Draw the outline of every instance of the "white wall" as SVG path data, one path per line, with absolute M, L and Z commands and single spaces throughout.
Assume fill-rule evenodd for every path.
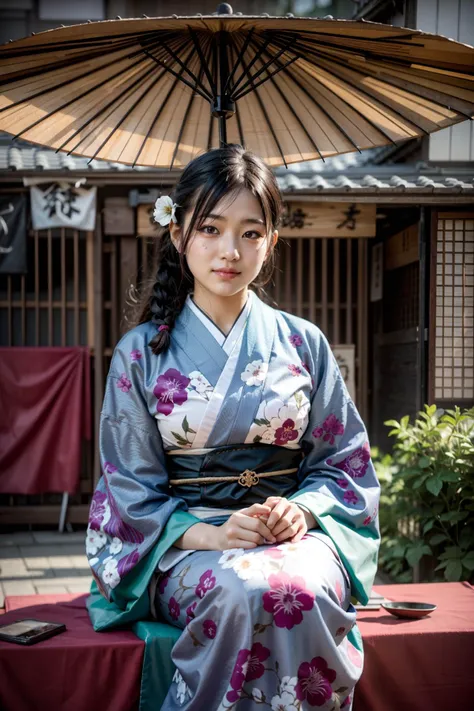
M 417 0 L 417 28 L 424 31 L 443 35 L 467 44 L 474 45 L 474 0 Z M 455 126 L 441 130 L 431 135 L 429 139 L 429 160 L 436 161 L 474 161 L 474 121 L 467 120 Z

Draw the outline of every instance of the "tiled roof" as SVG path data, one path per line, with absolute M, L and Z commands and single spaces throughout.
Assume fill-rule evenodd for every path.
M 280 166 L 274 170 L 281 189 L 286 192 L 350 192 L 379 193 L 383 192 L 448 193 L 474 195 L 474 170 L 452 170 L 450 175 L 444 170 L 428 167 L 424 164 L 394 164 L 382 163 L 387 147 L 364 150 L 360 153 L 349 153 L 320 161 L 311 161 L 289 165 L 289 169 Z M 141 166 L 131 167 L 120 163 L 97 160 L 88 163 L 89 158 L 70 155 L 20 141 L 12 143 L 10 137 L 0 133 L 0 170 L 4 177 L 6 173 L 54 171 L 101 174 L 106 171 L 110 173 L 128 172 L 132 175 L 142 172 L 168 174 L 168 171 Z
M 455 177 L 419 175 L 413 172 L 408 176 L 391 175 L 380 177 L 370 174 L 358 175 L 350 178 L 350 172 L 346 171 L 342 174 L 330 176 L 326 176 L 318 174 L 303 178 L 293 174 L 285 176 L 279 175 L 277 179 L 281 189 L 286 192 L 293 191 L 314 191 L 314 190 L 339 192 L 344 191 L 350 191 L 379 192 L 383 191 L 396 192 L 441 192 L 470 193 L 474 196 L 474 177 L 460 179 Z

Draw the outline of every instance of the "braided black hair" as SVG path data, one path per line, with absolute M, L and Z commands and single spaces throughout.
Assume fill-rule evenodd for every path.
M 172 200 L 177 204 L 175 215 L 178 225 L 184 225 L 184 215 L 193 208 L 193 214 L 185 235 L 181 236 L 179 251 L 172 242 L 169 228 L 162 229 L 158 251 L 158 267 L 155 280 L 142 300 L 138 324 L 152 320 L 158 331 L 149 344 L 156 355 L 168 348 L 174 323 L 184 305 L 187 295 L 192 291 L 194 280 L 184 257 L 190 239 L 197 223 L 204 215 L 209 214 L 225 194 L 238 188 L 247 188 L 258 198 L 261 204 L 268 234 L 277 227 L 282 211 L 282 196 L 275 177 L 270 168 L 255 154 L 236 144 L 229 144 L 221 148 L 211 150 L 197 157 L 186 166 L 171 196 Z M 273 249 L 253 285 L 260 291 L 271 277 L 274 265 Z

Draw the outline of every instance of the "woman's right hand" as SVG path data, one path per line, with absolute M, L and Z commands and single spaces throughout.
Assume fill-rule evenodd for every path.
M 261 504 L 253 504 L 252 506 L 238 511 L 232 514 L 226 522 L 220 526 L 215 527 L 217 550 L 226 550 L 234 548 L 254 548 L 262 544 L 266 541 L 274 543 L 276 539 L 264 522 L 271 513 L 271 507 Z

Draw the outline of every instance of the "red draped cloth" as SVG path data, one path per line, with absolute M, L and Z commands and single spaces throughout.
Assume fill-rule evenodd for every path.
M 65 623 L 68 631 L 34 645 L 26 646 L 0 641 L 0 710 L 9 711 L 138 711 L 141 673 L 145 644 L 130 630 L 116 630 L 104 633 L 94 633 L 85 604 L 87 595 L 53 595 L 6 598 L 6 614 L 0 617 L 0 624 L 6 624 L 18 619 L 35 619 Z
M 91 438 L 90 387 L 90 357 L 88 348 L 80 347 L 0 347 L 0 493 L 17 494 L 38 494 L 48 492 L 63 492 L 74 493 L 78 488 L 80 473 L 82 438 Z
M 395 601 L 421 601 L 435 603 L 439 608 L 423 619 L 405 620 L 395 618 L 382 608 L 376 611 L 358 611 L 357 620 L 363 639 L 365 656 L 362 677 L 356 686 L 353 711 L 467 711 L 473 708 L 474 682 L 472 663 L 474 656 L 474 586 L 462 582 L 456 583 L 375 586 L 375 590 Z M 27 648 L 0 640 L 0 708 L 9 711 L 86 711 L 111 708 L 115 711 L 136 711 L 138 704 L 144 643 L 128 629 L 94 633 L 85 605 L 87 594 L 70 601 L 71 595 L 6 597 L 6 615 L 0 616 L 0 624 L 10 623 L 18 619 L 30 618 L 66 623 L 67 632 Z

